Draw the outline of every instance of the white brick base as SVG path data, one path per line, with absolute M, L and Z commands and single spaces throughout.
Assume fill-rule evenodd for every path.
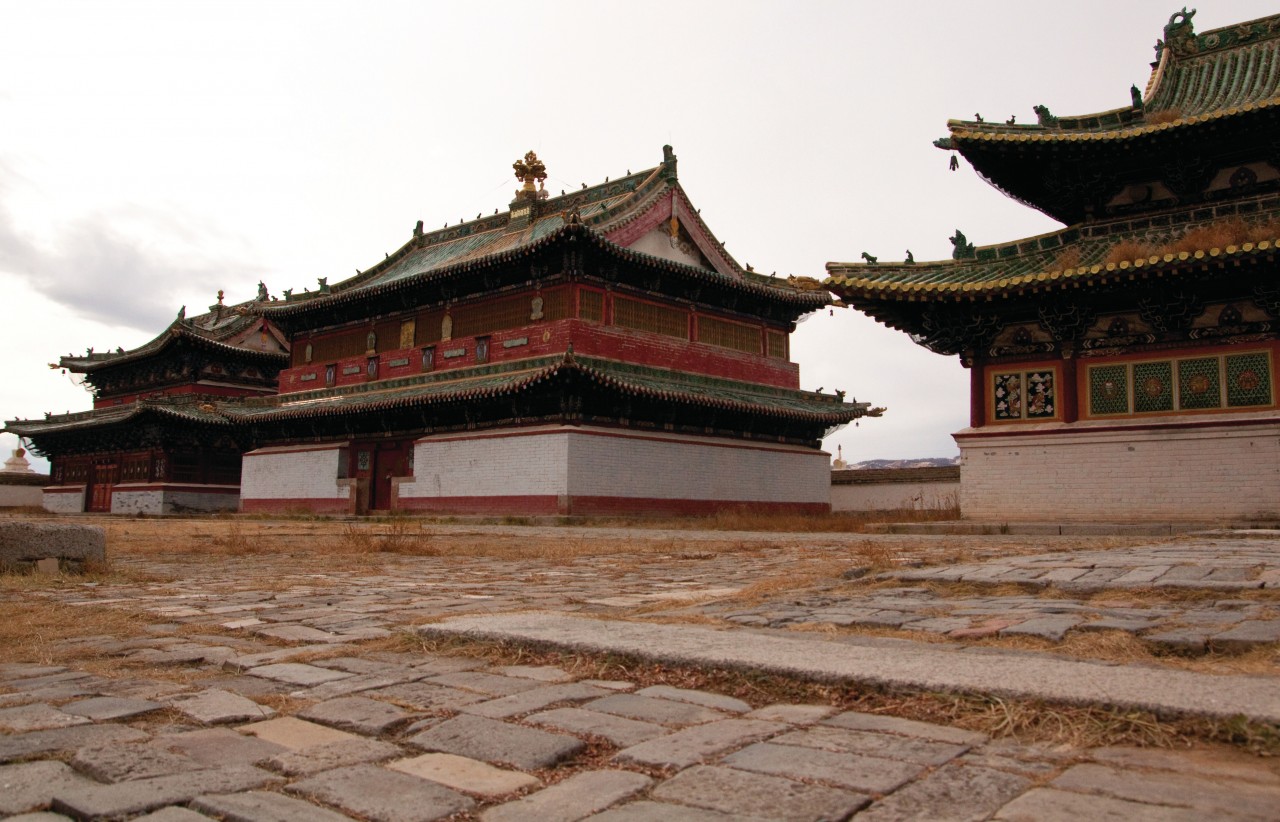
M 1280 518 L 1280 419 L 1270 412 L 1178 420 L 1170 424 L 1097 422 L 1041 425 L 1013 430 L 1009 427 L 968 429 L 955 434 L 961 450 L 961 515 L 966 519 L 997 521 L 1203 521 Z
M 340 478 L 346 473 L 346 443 L 336 443 L 316 446 L 291 446 L 262 448 L 245 454 L 242 463 L 240 505 L 241 511 L 286 511 L 295 509 L 326 513 L 353 513 L 350 482 Z
M 399 506 L 408 509 L 450 511 L 594 514 L 633 512 L 698 513 L 739 505 L 824 511 L 830 506 L 829 454 L 803 447 L 597 428 L 549 427 L 423 438 L 415 443 L 414 478 L 399 483 Z

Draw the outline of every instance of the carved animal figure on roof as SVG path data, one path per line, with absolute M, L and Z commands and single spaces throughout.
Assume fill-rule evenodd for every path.
M 869 254 L 867 251 L 861 252 L 861 256 L 866 263 L 871 264 L 875 264 L 878 262 L 878 258 Z
M 1047 106 L 1041 105 L 1034 105 L 1033 109 L 1037 116 L 1038 125 L 1045 127 L 1056 127 L 1059 123 L 1058 117 L 1052 115 Z
M 914 264 L 915 262 L 913 254 L 911 250 L 907 248 L 904 264 Z
M 953 246 L 953 259 L 970 259 L 975 257 L 974 245 L 968 242 L 963 232 L 957 229 L 954 235 L 948 239 Z
M 799 290 L 806 291 L 819 291 L 824 290 L 821 284 L 818 280 L 808 277 L 797 277 L 793 275 L 789 275 L 787 279 L 788 284 Z
M 259 281 L 257 291 L 257 301 L 266 301 L 268 298 L 268 290 L 263 281 Z

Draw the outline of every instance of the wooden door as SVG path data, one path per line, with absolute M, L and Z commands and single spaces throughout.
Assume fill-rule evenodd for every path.
M 112 488 L 118 481 L 119 468 L 117 463 L 100 463 L 92 466 L 90 487 L 89 512 L 110 512 Z
M 373 454 L 373 475 L 370 482 L 370 497 L 369 506 L 370 510 L 390 510 L 392 502 L 392 477 L 400 477 L 409 476 L 409 457 L 412 441 L 377 442 Z

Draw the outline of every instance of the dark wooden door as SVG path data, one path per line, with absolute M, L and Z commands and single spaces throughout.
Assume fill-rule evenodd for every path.
M 370 482 L 370 497 L 369 506 L 370 510 L 390 510 L 392 501 L 392 477 L 400 477 L 409 476 L 409 456 L 412 446 L 412 441 L 379 442 L 374 446 L 373 459 L 373 475 Z
M 118 481 L 118 475 L 119 471 L 117 463 L 100 463 L 92 466 L 90 488 L 89 511 L 96 512 L 110 512 L 112 488 Z

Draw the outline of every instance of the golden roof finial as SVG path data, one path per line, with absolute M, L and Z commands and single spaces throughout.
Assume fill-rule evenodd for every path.
M 547 177 L 545 166 L 538 158 L 535 152 L 531 150 L 525 154 L 523 160 L 518 160 L 512 165 L 516 178 L 523 181 L 522 192 L 535 192 L 535 180 L 541 187 Z

